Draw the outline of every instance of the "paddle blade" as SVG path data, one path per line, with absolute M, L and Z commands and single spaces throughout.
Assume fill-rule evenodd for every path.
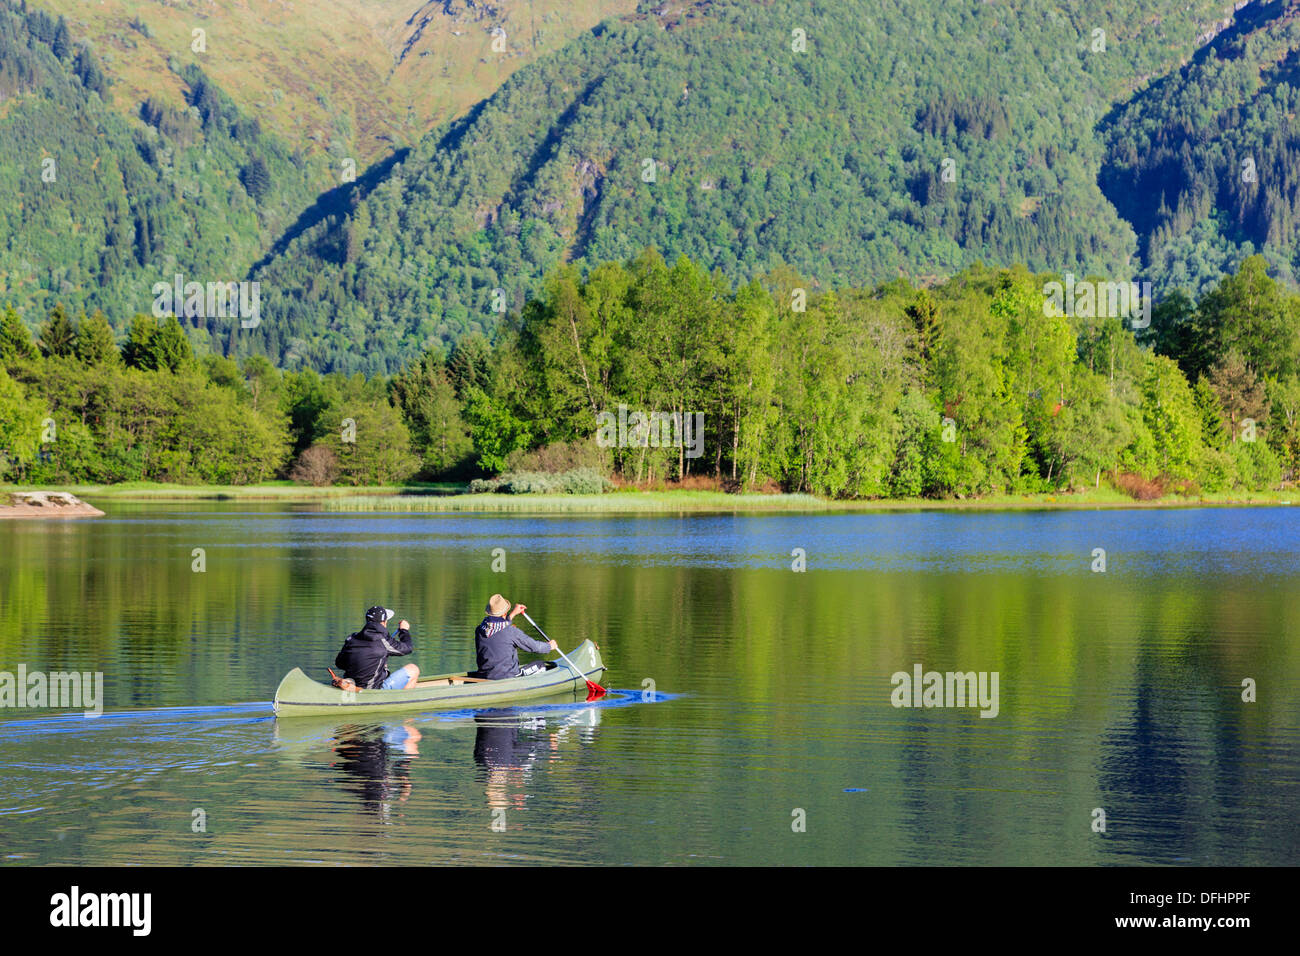
M 588 691 L 587 701 L 589 702 L 603 697 L 607 694 L 607 690 L 594 682 L 586 680 Z

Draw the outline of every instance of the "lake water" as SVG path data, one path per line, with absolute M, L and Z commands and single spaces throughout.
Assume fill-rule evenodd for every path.
M 328 514 L 269 505 L 107 505 L 104 520 L 0 523 L 0 671 L 102 671 L 105 714 L 0 709 L 0 855 L 11 864 L 615 863 L 620 864 L 1295 864 L 1300 856 L 1300 510 L 1286 508 L 1039 512 L 627 517 Z M 611 696 L 593 704 L 567 698 L 490 711 L 276 721 L 269 704 L 281 675 L 298 665 L 319 678 L 368 605 L 383 603 L 413 623 L 417 662 L 427 674 L 473 667 L 472 631 L 491 592 L 516 600 L 567 650 L 589 636 L 601 644 Z M 893 707 L 893 673 L 923 671 L 997 673 L 997 716 L 968 707 Z M 1242 701 L 1244 681 L 1254 681 L 1256 701 Z

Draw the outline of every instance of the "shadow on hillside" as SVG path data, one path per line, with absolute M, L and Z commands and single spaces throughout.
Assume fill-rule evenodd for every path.
M 248 273 L 250 278 L 274 259 L 284 253 L 293 240 L 329 217 L 346 215 L 350 209 L 354 192 L 359 200 L 365 199 L 389 174 L 394 166 L 404 161 L 410 152 L 410 147 L 404 147 L 367 169 L 356 181 L 339 185 L 321 194 L 311 206 L 304 210 L 294 222 L 271 247 L 265 255 L 253 264 Z
M 276 258 L 283 254 L 295 239 L 315 226 L 333 216 L 344 217 L 350 212 L 354 202 L 362 201 L 387 178 L 395 166 L 405 162 L 411 152 L 411 147 L 404 147 L 371 166 L 354 182 L 339 185 L 321 194 L 272 245 L 266 254 L 251 266 L 248 274 L 250 278 Z M 485 99 L 473 107 L 463 116 L 451 123 L 437 143 L 432 155 L 456 148 L 468 130 L 480 115 L 486 102 Z

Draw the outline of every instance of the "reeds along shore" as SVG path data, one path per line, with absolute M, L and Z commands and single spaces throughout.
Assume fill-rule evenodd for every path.
M 742 513 L 939 510 L 960 511 L 1036 509 L 1207 507 L 1287 505 L 1300 500 L 1291 490 L 1191 496 L 1172 495 L 1141 501 L 1109 488 L 1074 494 L 997 495 L 980 498 L 831 500 L 803 494 L 734 494 L 711 490 L 620 490 L 598 495 L 464 494 L 460 485 L 425 485 L 370 487 L 334 486 L 317 488 L 281 483 L 256 486 L 192 486 L 133 483 L 107 486 L 78 486 L 66 490 L 83 498 L 105 502 L 160 503 L 190 501 L 272 502 L 288 505 L 315 505 L 324 511 L 347 512 L 433 513 L 440 512 L 629 513 L 727 512 Z

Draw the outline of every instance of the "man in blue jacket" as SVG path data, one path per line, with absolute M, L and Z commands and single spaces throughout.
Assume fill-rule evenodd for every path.
M 387 630 L 387 622 L 395 615 L 392 610 L 376 606 L 366 611 L 366 622 L 362 630 L 349 636 L 336 658 L 335 665 L 343 670 L 342 679 L 351 682 L 358 689 L 399 689 L 414 685 L 419 675 L 419 667 L 410 663 L 390 674 L 387 668 L 388 656 L 405 656 L 413 652 L 413 641 L 409 631 L 410 624 L 405 619 L 399 622 L 397 635 L 393 637 Z
M 493 594 L 485 610 L 487 615 L 477 628 L 475 634 L 478 668 L 477 677 L 489 679 L 504 679 L 530 674 L 547 667 L 546 662 L 537 662 L 521 668 L 518 660 L 517 649 L 542 654 L 558 648 L 554 641 L 545 642 L 533 639 L 511 623 L 516 616 L 526 610 L 526 605 L 518 604 L 511 608 L 511 604 L 500 594 Z

